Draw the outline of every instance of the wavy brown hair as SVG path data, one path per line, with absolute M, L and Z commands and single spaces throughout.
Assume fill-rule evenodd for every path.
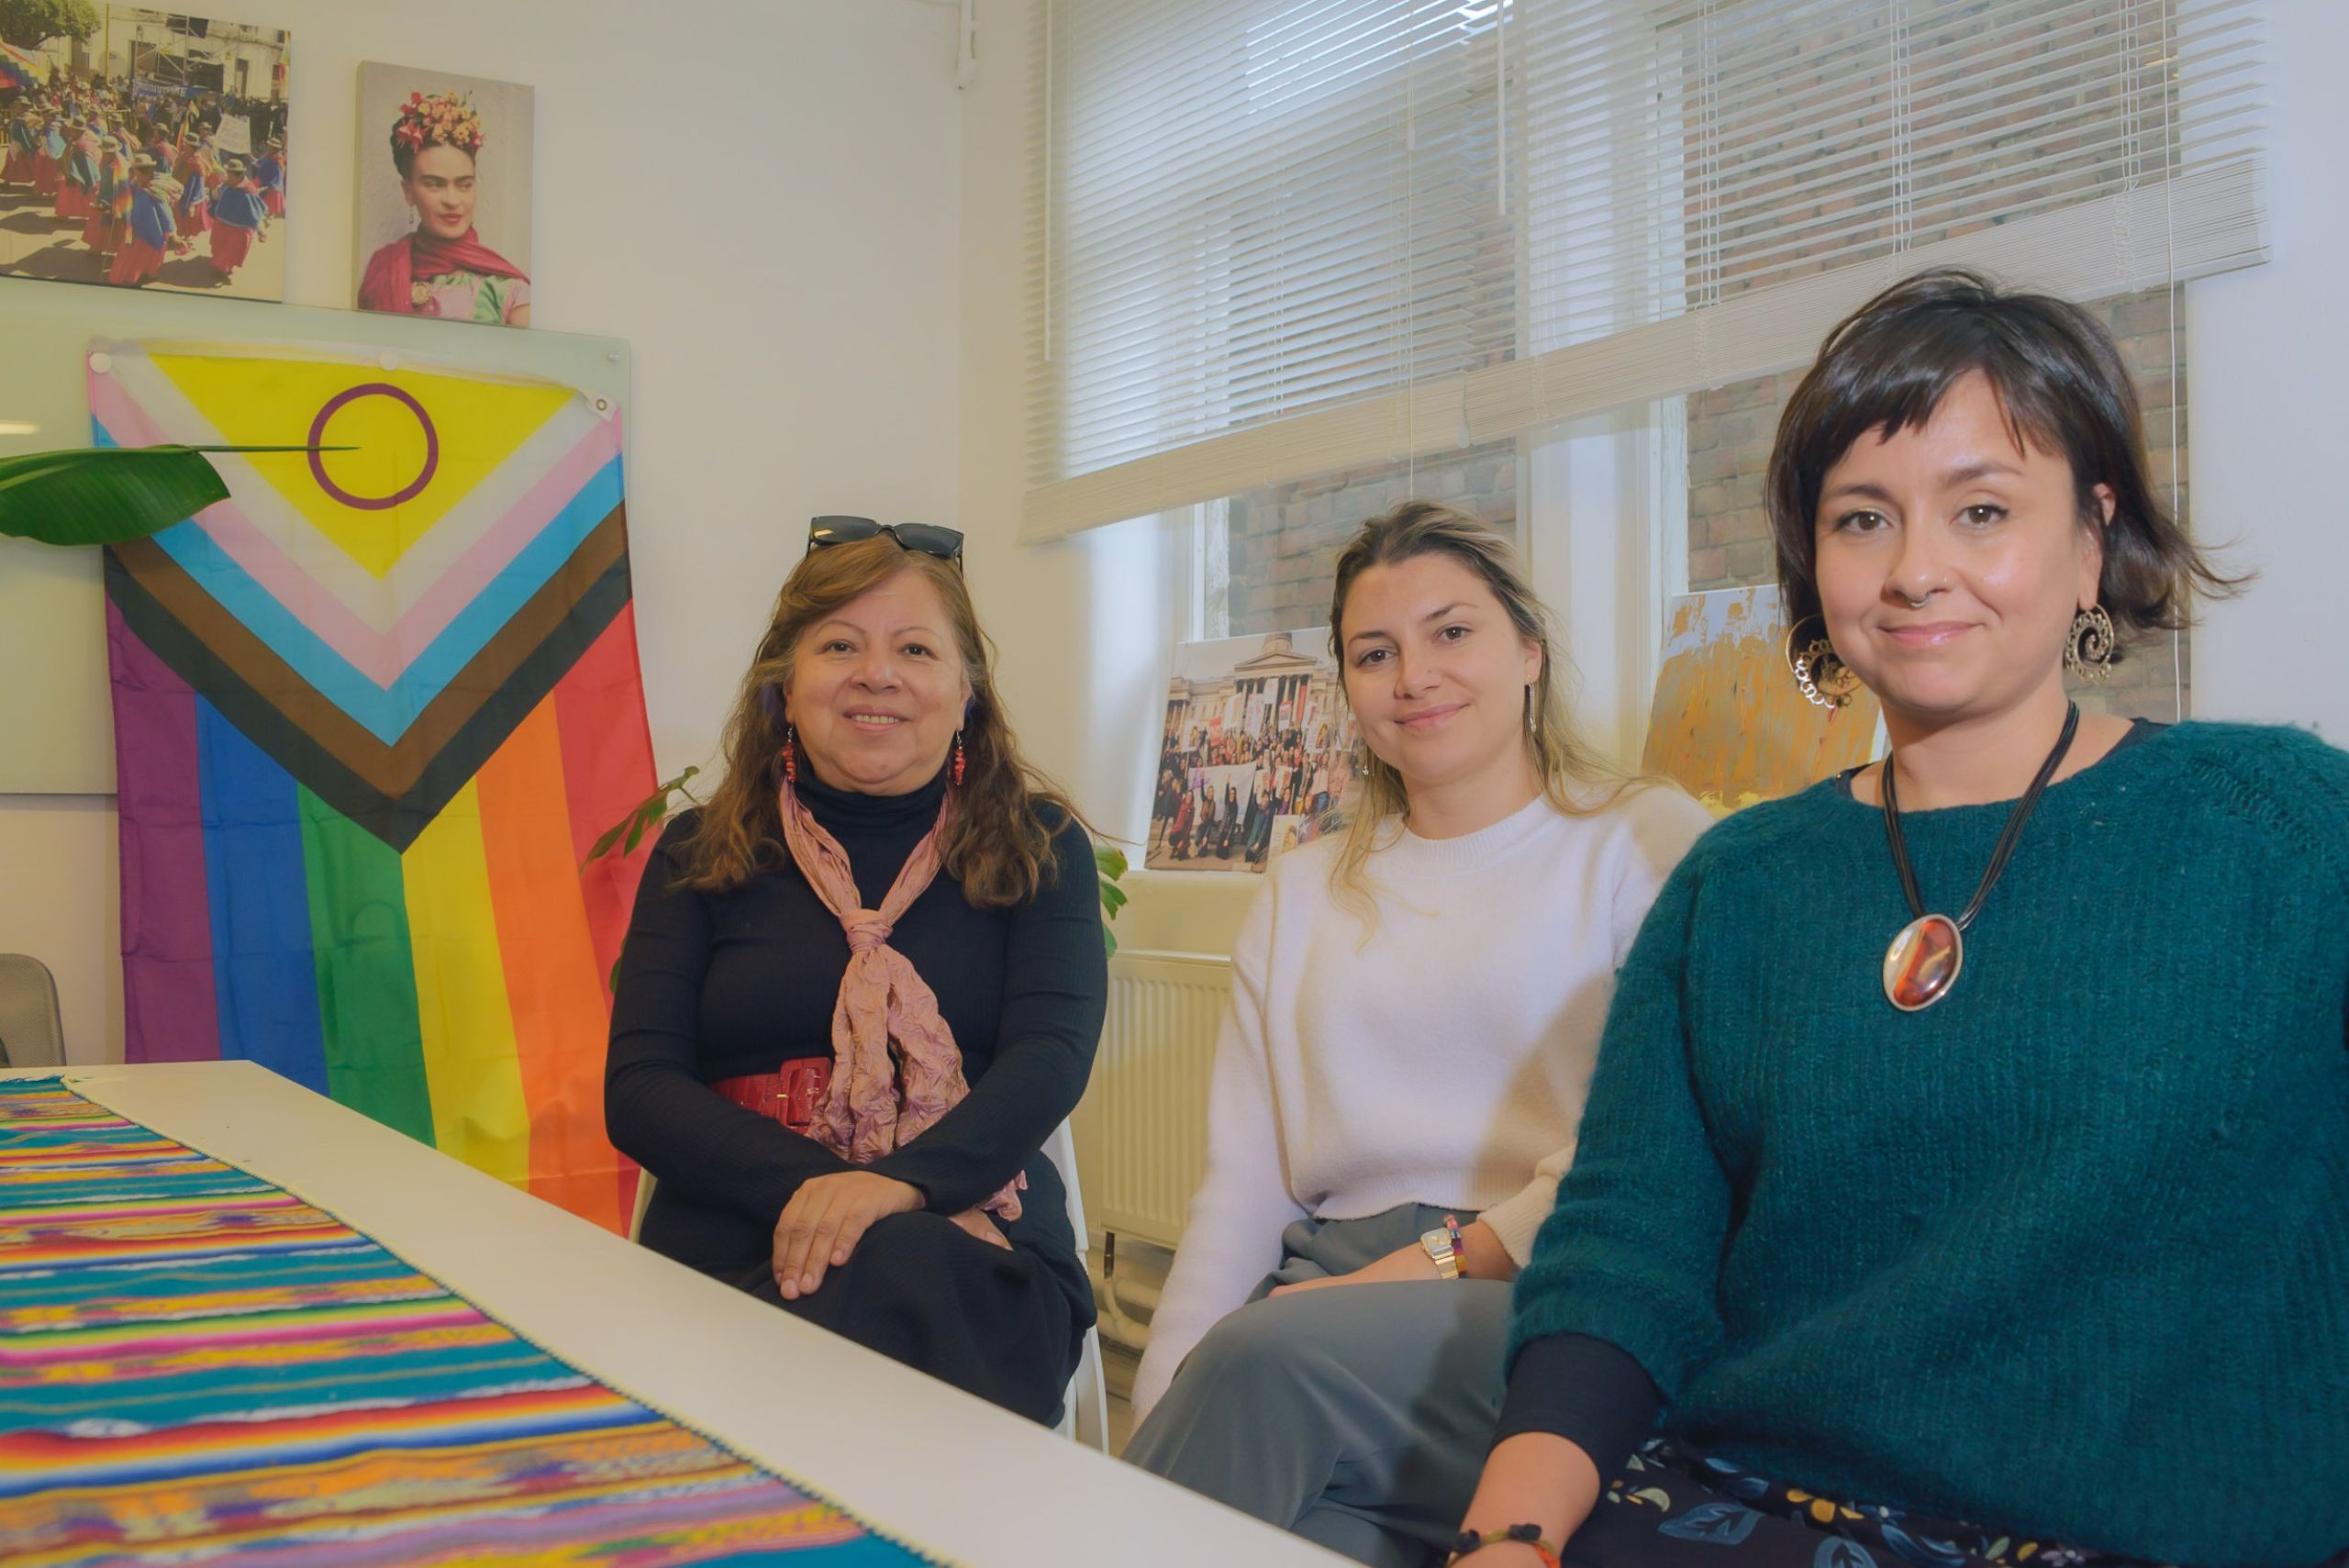
M 1344 612 L 1351 590 L 1364 571 L 1430 555 L 1446 555 L 1475 573 L 1502 606 L 1516 634 L 1539 645 L 1542 669 L 1528 695 L 1526 748 L 1551 806 L 1567 817 L 1590 816 L 1605 809 L 1627 788 L 1656 782 L 1625 776 L 1610 767 L 1586 745 L 1573 729 L 1566 694 L 1574 681 L 1551 633 L 1549 614 L 1520 568 L 1511 542 L 1489 524 L 1456 508 L 1434 501 L 1412 500 L 1368 520 L 1338 558 L 1330 621 L 1331 653 L 1341 671 L 1340 691 L 1345 693 Z M 1367 856 L 1394 834 L 1409 804 L 1400 772 L 1358 741 L 1354 764 L 1357 776 L 1346 809 L 1345 833 L 1330 877 L 1336 901 L 1373 924 L 1377 914 L 1363 876 Z
M 950 617 L 972 699 L 961 730 L 967 768 L 946 828 L 941 863 L 974 907 L 1007 907 L 1027 903 L 1057 873 L 1051 838 L 1063 824 L 1085 821 L 1063 791 L 1022 759 L 993 681 L 994 645 L 981 628 L 960 569 L 946 561 L 905 550 L 890 536 L 876 538 L 816 550 L 805 557 L 784 584 L 725 729 L 726 774 L 683 846 L 682 884 L 704 891 L 728 891 L 789 860 L 781 834 L 778 785 L 785 726 L 783 694 L 788 691 L 801 638 L 811 626 L 904 572 L 921 575 L 937 590 Z

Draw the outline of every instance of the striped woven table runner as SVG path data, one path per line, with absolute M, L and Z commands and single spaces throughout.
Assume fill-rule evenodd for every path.
M 0 1557 L 15 1568 L 68 1564 L 272 1564 L 272 1568 L 511 1562 L 662 1568 L 668 1564 L 777 1562 L 794 1568 L 892 1568 L 937 1561 L 876 1534 L 851 1515 L 549 1355 L 362 1234 L 290 1194 L 117 1115 L 51 1078 L 0 1081 Z

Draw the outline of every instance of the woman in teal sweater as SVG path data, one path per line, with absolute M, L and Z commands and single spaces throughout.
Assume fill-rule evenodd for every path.
M 2076 306 L 1946 272 L 1899 284 L 1838 327 L 1783 416 L 1770 470 L 1771 509 L 1796 679 L 1831 702 L 1864 683 L 1884 705 L 1889 759 L 1718 824 L 1666 884 L 1621 972 L 1575 1162 L 1516 1289 L 1508 1401 L 1462 1542 L 1472 1568 L 1611 1567 L 2189 1563 L 2200 1568 L 2299 1568 L 2337 1559 L 2349 1531 L 2349 756 L 2294 729 L 2195 723 L 2162 728 L 2076 712 L 2064 675 L 2094 676 L 2128 632 L 2183 625 L 2195 592 L 2225 588 L 2151 491 L 2135 396 L 2110 337 Z

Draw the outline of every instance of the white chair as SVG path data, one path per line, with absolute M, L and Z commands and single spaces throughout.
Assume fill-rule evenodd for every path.
M 1107 1386 L 1097 1329 L 1086 1329 L 1077 1368 L 1065 1393 L 1060 1432 L 1107 1454 L 1108 1448 Z M 1081 1253 L 1089 1244 L 1077 1177 L 1077 1166 L 1070 1128 L 1064 1120 L 1047 1141 L 1043 1151 L 1058 1170 L 1066 1192 L 1068 1218 Z M 640 1241 L 641 1228 L 656 1183 L 650 1172 L 641 1172 L 629 1229 L 629 1240 Z
M 1107 1454 L 1109 1446 L 1106 1378 L 1097 1329 L 1089 1327 L 1085 1335 L 1078 1365 L 1064 1397 L 1060 1432 Z M 1048 1140 L 1043 1151 L 1058 1170 L 1066 1192 L 1069 1221 L 1081 1255 L 1090 1247 L 1078 1181 L 1077 1164 L 1070 1125 L 1064 1120 Z
M 64 1060 L 61 1024 L 57 988 L 50 972 L 41 962 L 26 954 L 0 954 L 0 1066 L 32 1067 L 61 1065 Z

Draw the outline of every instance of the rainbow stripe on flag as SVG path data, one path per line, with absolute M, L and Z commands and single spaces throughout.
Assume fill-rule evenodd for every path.
M 589 844 L 654 786 L 630 605 L 618 411 L 554 384 L 291 351 L 100 343 L 87 381 L 100 443 L 318 444 L 353 450 L 217 458 L 231 496 L 150 539 L 109 550 L 106 573 L 118 774 L 127 1053 L 133 1062 L 248 1058 L 609 1229 L 623 1229 L 638 1173 L 606 1140 L 600 1110 L 607 990 L 644 854 L 580 866 Z
M 501 1562 L 634 1568 L 753 1563 L 816 1568 L 915 1568 L 934 1560 L 889 1540 L 831 1503 L 546 1353 L 361 1232 L 284 1190 L 139 1125 L 47 1077 L 0 1082 L 0 1552 L 14 1568 L 261 1563 L 272 1568 L 382 1568 Z

